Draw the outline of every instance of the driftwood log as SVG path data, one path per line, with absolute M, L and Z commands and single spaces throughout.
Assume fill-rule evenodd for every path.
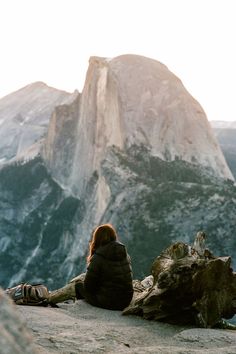
M 205 240 L 206 236 L 204 232 L 198 232 L 193 247 L 181 242 L 173 244 L 158 256 L 152 265 L 151 274 L 144 282 L 134 281 L 134 296 L 130 304 L 123 312 L 124 315 L 131 314 L 139 315 L 147 319 L 162 321 L 178 324 L 193 324 L 200 327 L 209 328 L 214 327 L 224 319 L 228 319 L 233 317 L 236 311 L 236 275 L 231 267 L 231 257 L 214 257 L 208 249 L 205 249 Z

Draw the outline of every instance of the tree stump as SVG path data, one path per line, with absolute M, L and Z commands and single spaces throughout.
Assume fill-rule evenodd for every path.
M 209 250 L 205 250 L 205 233 L 201 232 L 197 234 L 194 244 L 195 248 L 181 242 L 175 243 L 168 248 L 154 261 L 151 271 L 154 280 L 151 286 L 141 291 L 137 292 L 137 280 L 134 289 L 134 297 L 130 304 L 123 312 L 123 314 L 136 314 L 148 319 L 163 321 L 176 324 L 194 324 L 201 327 L 207 328 L 211 328 L 217 325 L 222 318 L 232 318 L 236 311 L 236 276 L 231 267 L 231 257 L 214 257 Z

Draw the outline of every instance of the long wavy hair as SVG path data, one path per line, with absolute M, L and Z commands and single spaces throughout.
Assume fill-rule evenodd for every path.
M 97 227 L 96 227 L 92 233 L 91 241 L 89 243 L 89 250 L 87 259 L 87 263 L 89 264 L 94 253 L 98 247 L 105 245 L 112 241 L 114 241 L 118 239 L 117 234 L 114 228 L 111 224 L 103 224 Z

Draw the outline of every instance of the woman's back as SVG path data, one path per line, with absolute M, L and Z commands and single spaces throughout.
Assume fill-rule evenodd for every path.
M 123 244 L 117 241 L 111 241 L 105 245 L 98 247 L 91 258 L 87 271 L 84 283 L 85 295 L 87 301 L 96 306 L 112 309 L 122 309 L 128 305 L 132 298 L 133 293 L 132 278 L 132 271 L 130 259 Z

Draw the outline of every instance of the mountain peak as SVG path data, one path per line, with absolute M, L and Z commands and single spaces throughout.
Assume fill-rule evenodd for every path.
M 38 88 L 47 87 L 49 86 L 45 83 L 41 81 L 38 81 L 34 82 L 26 86 L 27 87 L 37 87 Z
M 229 169 L 203 109 L 200 105 L 187 91 L 178 77 L 168 70 L 166 66 L 155 60 L 143 56 L 127 54 L 111 59 L 95 57 L 91 58 L 84 89 L 82 94 L 81 103 L 80 127 L 77 150 L 78 154 L 76 158 L 81 159 L 81 151 L 90 151 L 83 163 L 90 171 L 96 170 L 105 156 L 107 148 L 114 145 L 125 150 L 133 145 L 144 145 L 149 148 L 152 155 L 171 162 L 177 158 L 182 160 L 209 168 L 213 174 L 226 179 L 234 179 Z
M 128 151 L 133 145 L 146 147 L 151 155 L 166 161 L 182 160 L 205 168 L 216 177 L 234 180 L 202 107 L 187 91 L 178 77 L 168 70 L 165 65 L 153 59 L 137 55 L 128 54 L 112 58 L 107 58 L 94 56 L 90 58 L 85 84 L 78 105 L 63 111 L 61 116 L 54 116 L 51 122 L 44 150 L 44 158 L 56 179 L 61 185 L 66 186 L 80 196 L 84 193 L 89 180 L 95 171 L 100 175 L 102 161 L 106 159 L 109 148 L 114 146 L 122 151 Z M 72 131 L 68 131 L 69 123 Z M 68 159 L 69 154 L 71 158 L 69 164 Z M 104 192 L 107 186 L 103 185 Z

